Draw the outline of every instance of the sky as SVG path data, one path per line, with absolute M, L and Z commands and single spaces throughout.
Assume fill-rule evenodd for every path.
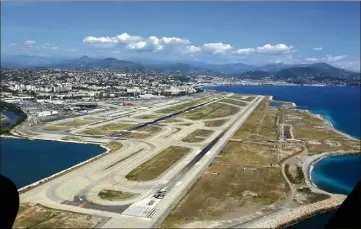
M 1 2 L 1 55 L 34 55 L 46 57 L 75 58 L 85 55 L 92 57 L 114 57 L 118 59 L 148 59 L 155 60 L 200 61 L 210 63 L 244 63 L 254 65 L 261 65 L 271 63 L 308 63 L 323 62 L 347 69 L 360 71 L 360 2 L 354 2 L 5 2 Z

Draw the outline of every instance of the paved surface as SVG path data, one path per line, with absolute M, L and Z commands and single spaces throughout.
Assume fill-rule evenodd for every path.
M 87 117 L 96 117 L 102 119 L 85 125 L 75 131 L 44 132 L 42 124 L 19 129 L 24 132 L 34 132 L 38 135 L 32 138 L 59 140 L 65 136 L 74 135 L 84 141 L 97 142 L 119 141 L 123 144 L 122 148 L 101 158 L 43 184 L 20 195 L 21 202 L 39 203 L 49 207 L 109 217 L 109 221 L 102 225 L 103 228 L 120 228 L 151 227 L 167 214 L 172 204 L 176 204 L 185 191 L 208 166 L 214 158 L 262 100 L 264 96 L 258 96 L 246 106 L 241 108 L 237 114 L 223 118 L 229 121 L 221 127 L 206 128 L 214 131 L 213 135 L 198 143 L 185 143 L 180 140 L 197 129 L 204 128 L 203 120 L 198 121 L 186 120 L 191 126 L 181 126 L 176 123 L 171 123 L 161 126 L 162 130 L 149 138 L 142 140 L 111 138 L 111 136 L 104 136 L 100 138 L 81 136 L 76 135 L 81 129 L 103 125 L 107 122 L 122 121 L 128 118 L 136 120 L 136 116 L 143 114 L 131 109 L 126 113 L 122 110 L 118 110 L 121 114 L 117 115 L 115 110 L 111 111 L 114 118 L 103 119 L 100 117 L 109 116 L 109 110 L 105 114 L 87 115 Z M 144 182 L 129 181 L 124 176 L 171 145 L 176 145 L 190 148 L 190 152 L 156 179 Z M 98 193 L 104 189 L 108 189 L 136 193 L 135 197 L 123 200 L 111 201 L 99 198 Z M 155 193 L 163 191 L 163 198 L 155 198 Z M 148 109 L 143 113 L 148 113 L 160 108 L 159 107 L 152 109 Z M 168 118 L 174 117 L 171 114 Z M 182 129 L 178 130 L 174 127 Z

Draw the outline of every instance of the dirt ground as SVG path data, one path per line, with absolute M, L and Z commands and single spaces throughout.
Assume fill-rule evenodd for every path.
M 22 203 L 15 222 L 12 228 L 94 228 L 100 223 L 107 219 L 96 216 L 72 212 L 53 209 L 43 206 L 39 204 L 33 205 L 26 203 Z

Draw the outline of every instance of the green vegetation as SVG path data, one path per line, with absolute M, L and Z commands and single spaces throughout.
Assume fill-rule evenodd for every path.
M 199 142 L 203 141 L 213 133 L 213 131 L 211 130 L 202 129 L 198 129 L 190 134 L 186 137 L 181 140 L 184 142 Z
M 110 190 L 104 189 L 106 190 L 102 190 L 98 195 L 101 199 L 110 200 L 121 200 L 130 198 L 135 196 L 135 194 L 126 192 L 111 190 Z
M 124 123 L 112 123 L 100 126 L 92 129 L 88 129 L 83 132 L 83 134 L 92 135 L 106 135 L 115 133 L 129 128 L 135 125 L 136 124 L 130 123 L 126 123 L 122 122 Z
M 197 105 L 201 103 L 209 101 L 210 98 L 208 97 L 204 98 L 201 98 L 197 99 L 187 102 L 172 106 L 156 111 L 158 113 L 173 113 L 178 111 L 183 110 L 189 107 Z
M 14 104 L 9 103 L 2 101 L 0 101 L 0 110 L 8 110 L 18 115 L 18 119 L 17 120 L 14 124 L 10 125 L 8 125 L 0 124 L 0 134 L 9 134 L 11 129 L 12 129 L 21 123 L 26 120 L 27 116 L 26 113 L 21 110 L 21 108 Z
M 256 133 L 259 125 L 262 121 L 268 109 L 268 105 L 267 98 L 264 98 L 262 101 L 252 113 L 248 118 L 244 124 L 239 128 L 232 138 L 235 139 L 242 139 L 250 136 L 251 135 Z
M 154 119 L 158 117 L 158 115 L 152 114 L 145 114 L 137 116 L 134 118 L 143 119 Z
M 220 103 L 212 103 L 210 104 L 202 107 L 192 111 L 182 114 L 181 117 L 184 118 L 193 120 L 208 119 L 223 117 L 235 114 L 239 111 L 239 108 L 234 106 L 224 104 Z
M 207 169 L 207 171 L 191 189 L 181 201 L 178 205 L 163 222 L 159 228 L 179 228 L 184 224 L 197 221 L 218 220 L 240 209 L 244 209 L 248 211 L 248 201 L 261 206 L 267 206 L 280 200 L 285 198 L 288 190 L 288 187 L 279 168 L 262 168 L 255 170 L 241 170 L 239 166 L 225 165 L 215 163 Z
M 182 122 L 182 120 L 171 118 L 169 119 L 164 120 L 166 121 L 162 121 L 162 123 L 175 123 Z
M 232 104 L 240 106 L 246 106 L 248 103 L 238 100 L 232 99 L 223 99 L 218 102 L 223 102 Z
M 124 136 L 125 138 L 138 139 L 144 139 L 153 135 L 156 133 L 160 132 L 162 129 L 160 127 L 156 126 L 147 126 L 140 129 L 139 129 L 135 132 L 129 133 Z
M 226 119 L 217 119 L 219 120 L 204 121 L 205 125 L 205 127 L 217 127 L 221 126 L 226 122 L 230 120 Z
M 152 180 L 156 178 L 168 169 L 168 168 L 179 160 L 191 150 L 185 147 L 175 146 L 170 146 L 170 147 L 161 152 L 151 159 L 147 161 L 126 175 L 127 180 L 142 181 Z
M 51 131 L 58 131 L 68 129 L 68 128 L 81 126 L 89 123 L 90 122 L 89 120 L 81 119 L 73 119 L 72 121 L 57 123 L 53 125 L 51 125 L 44 127 L 44 130 Z
M 76 141 L 81 142 L 81 140 L 77 137 L 70 136 L 67 136 L 60 138 L 65 141 Z
M 301 167 L 293 165 L 291 166 L 288 165 L 290 164 L 286 164 L 285 167 L 285 173 L 291 183 L 296 184 L 300 184 L 304 182 L 305 180 L 303 172 Z

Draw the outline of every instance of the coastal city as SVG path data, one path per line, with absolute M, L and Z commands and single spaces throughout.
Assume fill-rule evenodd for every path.
M 359 221 L 360 207 L 355 205 L 343 216 L 347 204 L 361 186 L 360 93 L 361 84 L 359 50 L 360 4 L 349 2 L 321 3 L 212 2 L 196 3 L 176 2 L 172 3 L 72 2 L 1 2 L 2 18 L 0 85 L 0 127 L 1 203 L 7 214 L 1 216 L 0 228 L 286 228 L 338 228 L 336 221 L 346 228 L 353 228 L 353 221 Z

